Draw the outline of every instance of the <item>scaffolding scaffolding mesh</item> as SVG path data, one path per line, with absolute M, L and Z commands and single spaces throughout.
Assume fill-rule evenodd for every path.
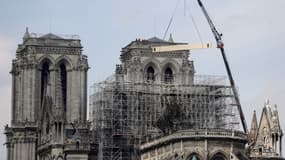
M 139 144 L 150 136 L 151 138 L 161 136 L 162 132 L 155 124 L 167 107 L 173 99 L 181 109 L 185 116 L 185 120 L 190 123 L 186 129 L 211 128 L 235 129 L 239 128 L 238 114 L 231 87 L 225 84 L 225 77 L 219 76 L 195 76 L 193 85 L 185 85 L 158 83 L 153 82 L 139 83 L 135 83 L 116 80 L 115 76 L 111 76 L 105 81 L 94 84 L 91 88 L 92 92 L 90 98 L 90 119 L 92 122 L 92 128 L 96 130 L 98 134 L 99 148 L 99 159 L 107 160 L 114 159 L 112 160 L 122 159 L 126 160 L 130 159 L 139 159 Z

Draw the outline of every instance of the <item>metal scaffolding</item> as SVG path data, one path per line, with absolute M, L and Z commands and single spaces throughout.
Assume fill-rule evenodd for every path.
M 165 135 L 166 133 L 161 131 L 157 125 L 158 121 L 167 110 L 169 105 L 175 102 L 183 114 L 183 118 L 180 117 L 179 121 L 184 121 L 188 124 L 185 126 L 180 126 L 179 129 L 217 128 L 228 129 L 236 129 L 239 127 L 238 114 L 232 91 L 230 86 L 225 85 L 225 78 L 217 76 L 195 76 L 193 85 L 182 85 L 167 83 L 157 83 L 153 82 L 137 83 L 118 81 L 114 76 L 103 82 L 92 85 L 92 92 L 90 98 L 90 119 L 92 122 L 92 127 L 98 132 L 99 150 L 99 159 L 108 160 L 112 159 L 116 160 L 123 159 L 139 159 L 139 144 L 146 139 Z

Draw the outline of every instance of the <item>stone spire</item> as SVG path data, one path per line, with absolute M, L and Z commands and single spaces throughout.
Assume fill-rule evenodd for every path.
M 272 122 L 273 126 L 272 126 L 274 130 L 278 130 L 278 131 L 282 129 L 280 129 L 281 127 L 280 126 L 278 112 L 276 103 L 274 106 L 272 118 Z
M 26 30 L 24 34 L 23 39 L 24 43 L 29 37 L 30 39 L 30 33 L 29 35 L 28 27 L 26 27 Z
M 169 42 L 173 43 L 174 41 L 171 33 L 168 41 Z
M 250 143 L 255 142 L 256 138 L 257 131 L 258 129 L 258 125 L 256 115 L 256 111 L 254 110 L 253 116 L 251 124 L 251 130 L 250 128 L 249 139 Z

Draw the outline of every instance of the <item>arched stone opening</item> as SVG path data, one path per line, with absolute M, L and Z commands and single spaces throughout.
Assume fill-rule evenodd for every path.
M 163 78 L 165 83 L 173 83 L 174 77 L 172 69 L 169 67 L 167 67 L 164 72 L 164 77 Z
M 144 77 L 145 81 L 150 82 L 156 81 L 157 80 L 157 76 L 159 72 L 159 70 L 157 66 L 154 62 L 152 62 L 148 63 L 146 66 L 145 64 L 144 71 Z
M 201 156 L 197 153 L 193 152 L 195 153 L 191 153 L 186 159 L 187 160 L 202 160 Z
M 57 72 L 56 79 L 57 82 L 55 83 L 61 92 L 60 91 L 59 99 L 59 103 L 58 103 L 63 109 L 65 113 L 67 109 L 67 94 L 68 80 L 68 73 L 71 69 L 72 67 L 69 60 L 64 58 L 60 59 L 58 59 L 55 67 L 56 67 Z
M 47 61 L 43 63 L 41 67 L 41 106 L 43 102 L 43 99 L 47 91 L 48 83 L 49 83 L 50 73 L 50 62 Z
M 159 75 L 161 70 L 160 67 L 160 63 L 157 59 L 153 58 L 150 58 L 142 62 L 143 66 L 142 65 L 143 71 L 143 80 L 146 82 L 153 82 L 159 80 L 157 76 L 158 75 Z
M 62 64 L 64 64 L 67 70 L 70 70 L 74 67 L 72 61 L 69 57 L 65 56 L 59 56 L 61 57 L 57 58 L 55 62 L 56 66 L 57 67 L 58 67 Z
M 163 66 L 162 69 L 161 80 L 165 83 L 174 83 L 178 73 L 179 64 L 176 64 L 178 63 L 172 60 L 167 60 L 169 61 L 165 61 L 162 66 Z
M 153 67 L 151 66 L 149 66 L 146 71 L 146 80 L 149 81 L 155 81 L 155 71 Z
M 59 68 L 60 84 L 62 99 L 62 103 L 61 101 L 64 111 L 66 111 L 67 99 L 67 72 L 65 64 L 61 63 L 63 64 L 60 64 Z
M 214 154 L 211 159 L 212 160 L 227 160 L 226 156 L 224 154 L 220 152 L 219 152 L 215 154 Z

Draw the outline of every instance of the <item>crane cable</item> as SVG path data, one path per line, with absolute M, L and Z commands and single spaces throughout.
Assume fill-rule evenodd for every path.
M 185 9 L 188 9 L 189 13 L 188 11 L 191 20 L 194 26 L 196 33 L 197 34 L 199 39 L 202 44 L 203 44 L 203 40 L 199 30 L 197 24 L 193 15 L 190 8 L 187 4 L 188 3 L 184 3 L 185 7 Z
M 196 33 L 201 43 L 203 43 L 203 40 L 200 32 L 198 28 L 197 24 L 193 15 L 190 8 L 186 2 L 186 0 L 184 0 L 184 15 L 186 15 L 186 9 L 187 9 L 189 14 L 188 15 L 190 18 L 192 22 Z M 172 14 L 169 22 L 163 37 L 163 39 L 164 41 L 166 37 L 170 27 L 173 21 L 173 19 L 177 10 L 179 4 L 181 0 L 178 0 L 176 4 L 175 8 Z
M 171 25 L 175 14 L 179 4 L 181 0 L 178 0 L 177 2 L 174 10 L 171 17 L 167 27 L 163 37 L 163 40 L 165 40 L 166 36 Z

